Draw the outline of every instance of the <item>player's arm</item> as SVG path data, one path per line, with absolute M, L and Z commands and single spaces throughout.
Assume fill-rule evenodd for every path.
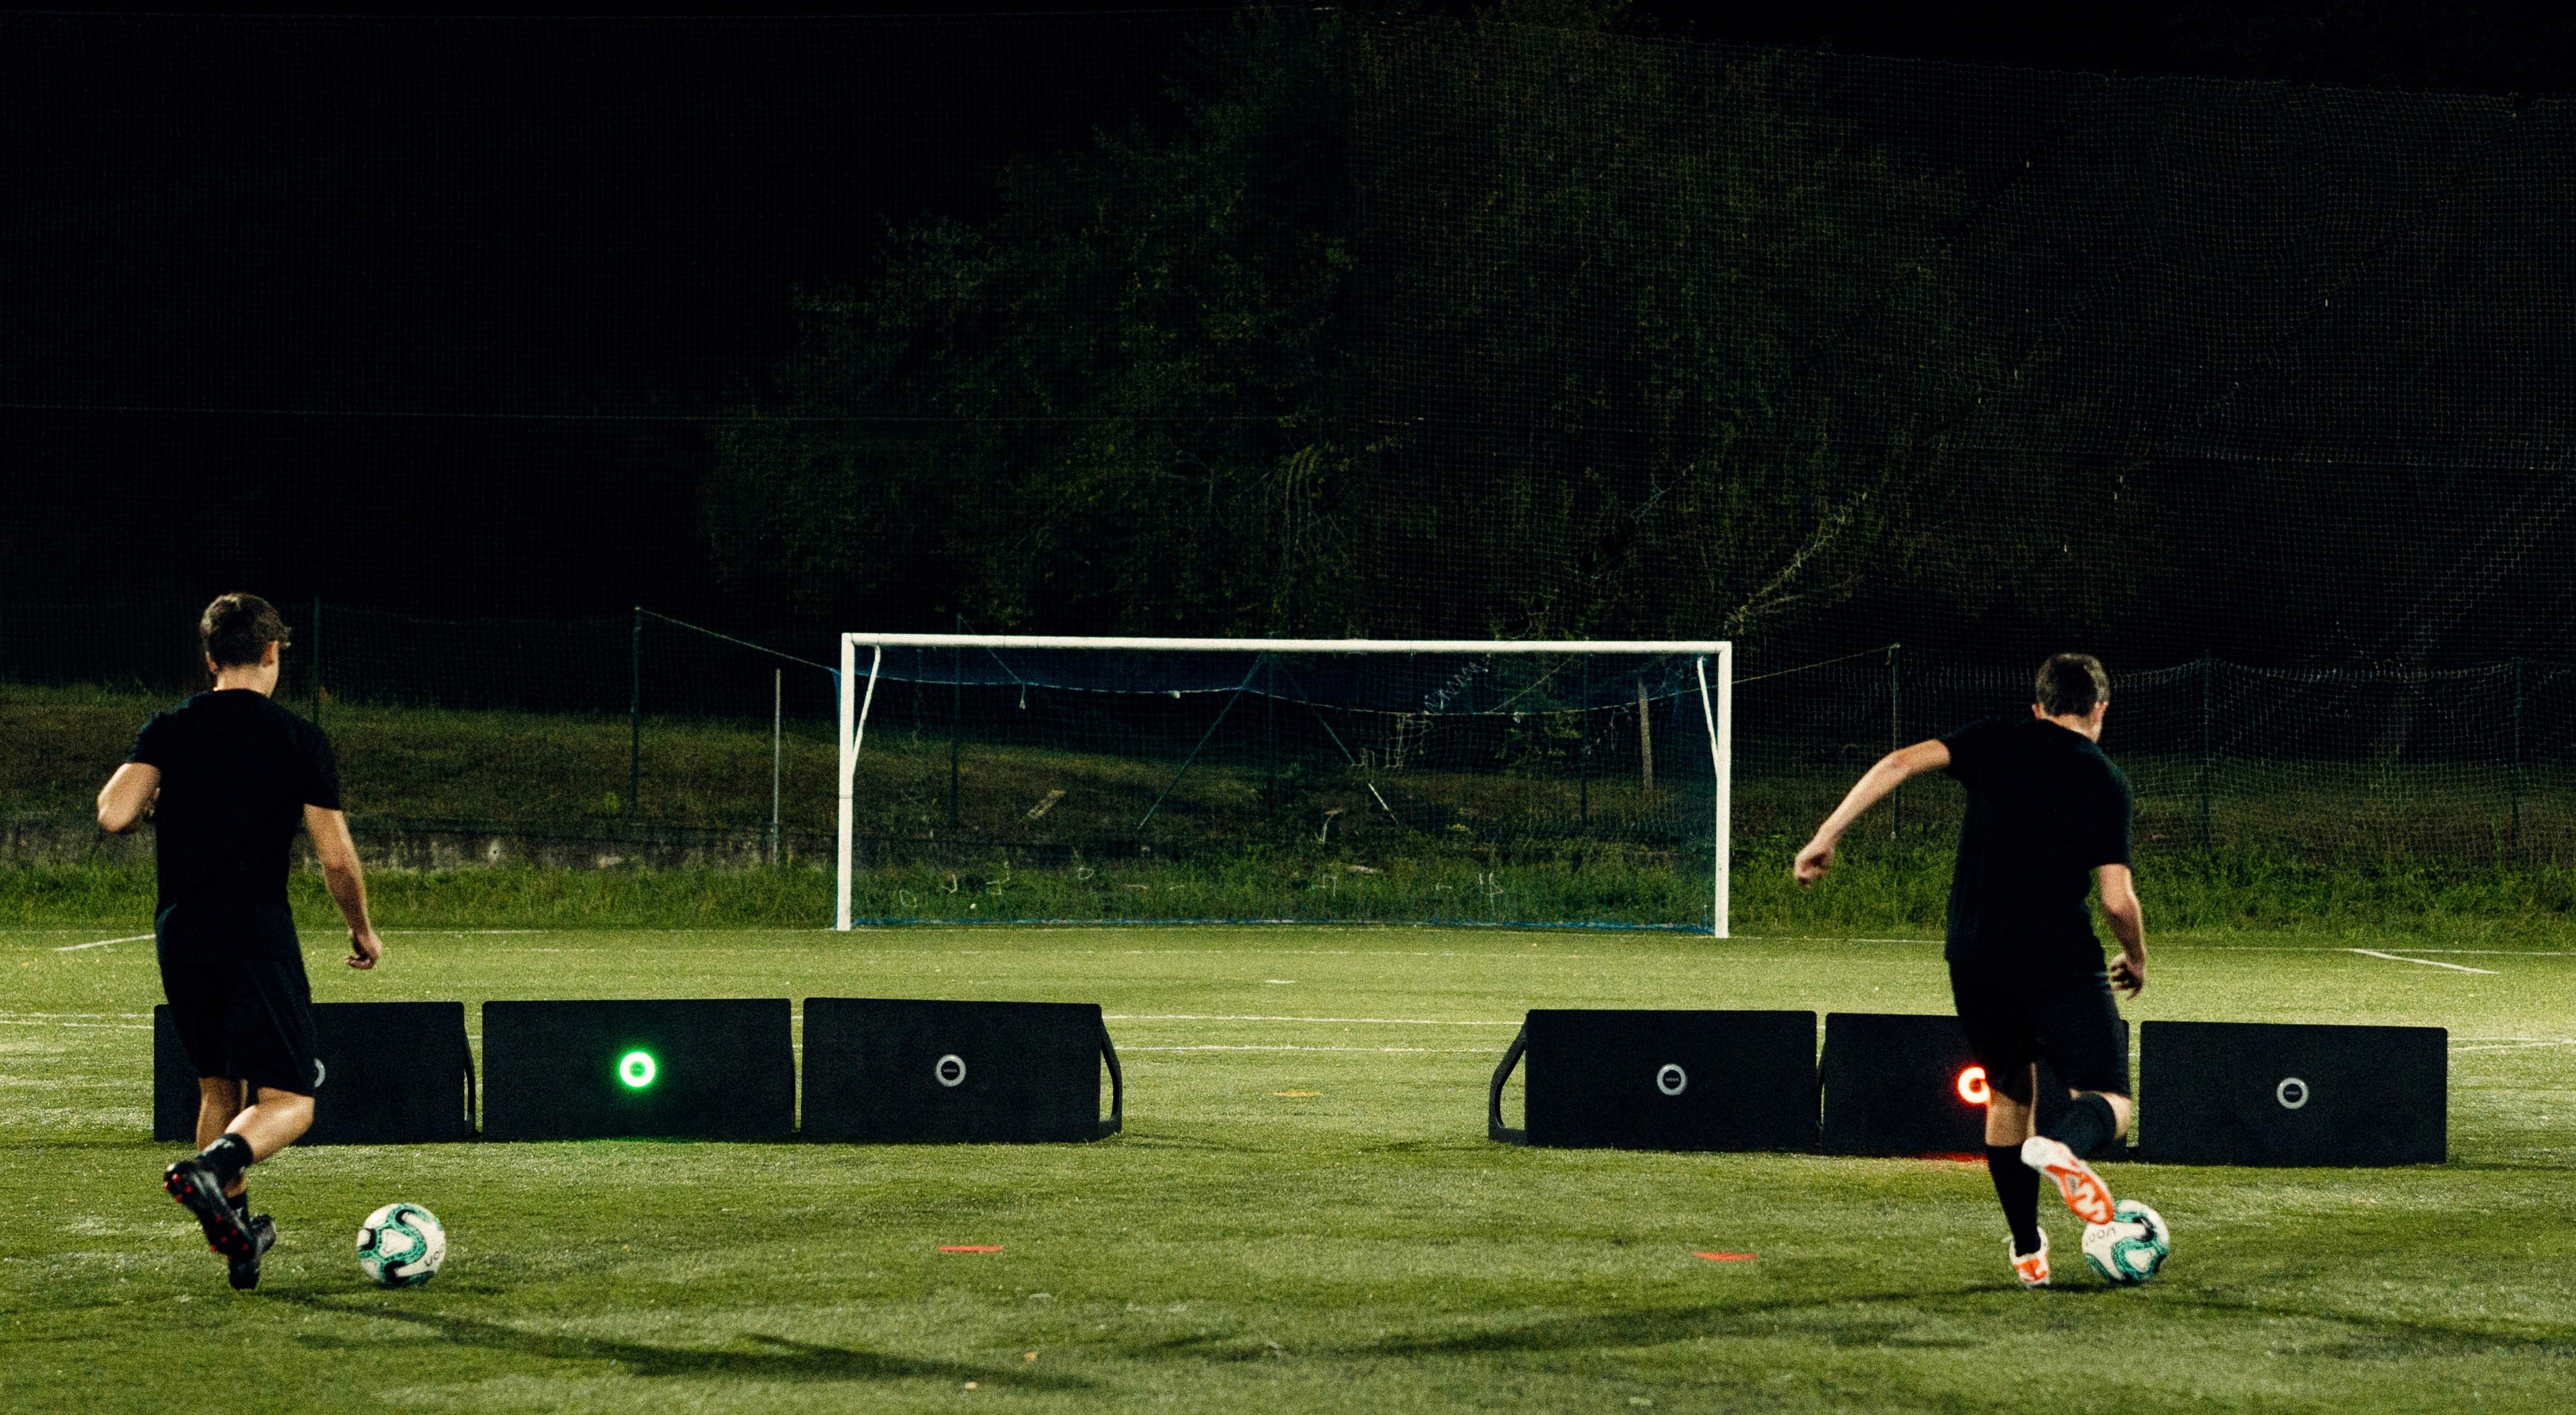
M 2096 869 L 2097 887 L 2102 909 L 2122 950 L 2122 956 L 2110 964 L 2111 979 L 2125 995 L 2134 998 L 2144 986 L 2146 966 L 2142 908 L 2136 894 L 2131 866 L 2122 864 L 2105 864 Z
M 98 795 L 96 809 L 98 824 L 109 833 L 123 834 L 151 817 L 161 783 L 161 769 L 150 764 L 129 761 L 119 766 Z
M 1839 838 L 1857 818 L 1912 776 L 1946 769 L 1952 761 L 1948 745 L 1940 739 L 1930 739 L 1886 754 L 1864 774 L 1800 852 L 1793 867 L 1794 876 L 1801 885 L 1811 885 L 1829 870 Z
M 343 811 L 310 805 L 304 807 L 306 823 L 326 885 L 349 925 L 352 953 L 346 962 L 351 968 L 371 969 L 384 953 L 384 944 L 370 922 L 362 870 Z

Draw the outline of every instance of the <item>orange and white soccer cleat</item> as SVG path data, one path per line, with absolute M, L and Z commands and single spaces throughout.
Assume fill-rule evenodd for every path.
M 2025 1289 L 2048 1287 L 2050 1280 L 2048 1239 L 2044 1231 L 2040 1234 L 2040 1245 L 2034 1253 L 2024 1254 L 2018 1252 L 2011 1237 L 2006 1238 L 2008 1260 L 2017 1278 Z
M 2022 1163 L 2054 1180 L 2071 1212 L 2088 1224 L 2109 1223 L 2114 1216 L 2113 1198 L 2107 1185 L 2096 1172 L 2064 1143 L 2044 1136 L 2033 1136 L 2022 1143 L 2021 1154 Z

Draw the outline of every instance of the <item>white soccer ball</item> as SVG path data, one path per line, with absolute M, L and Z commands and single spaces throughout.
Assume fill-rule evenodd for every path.
M 2151 1207 L 2133 1200 L 2122 1200 L 2115 1204 L 2113 1222 L 2087 1225 L 2081 1247 L 2089 1266 L 2114 1285 L 2137 1285 L 2155 1276 L 2172 1252 L 2168 1223 Z
M 356 1248 L 359 1265 L 374 1282 L 387 1287 L 409 1287 L 426 1282 L 437 1272 L 445 1257 L 446 1241 L 443 1226 L 430 1211 L 415 1204 L 399 1201 L 380 1208 L 367 1218 L 357 1237 Z

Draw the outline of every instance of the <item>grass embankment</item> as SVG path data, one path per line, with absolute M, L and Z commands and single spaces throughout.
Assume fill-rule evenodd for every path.
M 1675 923 L 1704 917 L 1707 880 L 1689 849 L 1697 787 L 1646 792 L 1636 782 L 1429 771 L 1359 771 L 1340 761 L 1295 761 L 1279 772 L 1204 760 L 1174 784 L 1174 762 L 972 742 L 960 753 L 956 826 L 949 826 L 948 742 L 890 729 L 872 732 L 860 773 L 861 917 L 1130 919 L 1156 917 Z M 2208 796 L 2225 844 L 2200 845 L 2201 775 L 2193 764 L 2131 762 L 2140 793 L 2140 869 L 2152 927 L 2511 928 L 2576 912 L 2576 875 L 2554 852 L 2575 788 L 2535 771 L 2516 798 L 2489 768 L 2226 767 Z M 326 711 L 362 844 L 370 832 L 427 825 L 611 833 L 627 829 L 628 724 L 623 718 L 336 705 Z M 505 869 L 378 873 L 374 886 L 384 916 L 451 926 L 809 925 L 829 918 L 831 885 L 814 847 L 829 836 L 834 754 L 827 727 L 788 729 L 781 791 L 790 860 L 774 870 L 596 871 Z M 1959 794 L 1946 780 L 1907 787 L 1905 840 L 1884 838 L 1885 809 L 1853 834 L 1839 876 L 1811 893 L 1787 883 L 1788 856 L 1846 783 L 1844 764 L 1774 762 L 1749 746 L 1736 790 L 1733 910 L 1738 932 L 1923 931 L 1939 927 Z M 78 821 L 156 699 L 92 689 L 0 687 L 0 811 Z M 644 732 L 642 822 L 754 832 L 769 818 L 770 744 L 767 723 L 649 719 Z M 149 872 L 130 861 L 0 869 L 0 918 L 90 924 L 149 917 Z M 331 916 L 316 880 L 298 880 L 300 912 L 318 926 Z M 2397 848 L 2408 840 L 2453 842 L 2450 848 Z
M 1666 1411 L 2563 1411 L 2576 1406 L 2576 1095 L 2566 1069 L 2573 959 L 2552 950 L 2440 956 L 2482 974 L 2355 956 L 2341 946 L 2398 938 L 2173 938 L 2132 1018 L 2441 1025 L 2451 1030 L 2450 1165 L 2378 1170 L 2105 1167 L 2117 1192 L 2155 1204 L 2175 1228 L 2174 1260 L 2145 1288 L 2112 1292 L 2084 1271 L 2072 1218 L 2048 1201 L 2059 1286 L 2026 1294 L 2011 1281 L 1985 1167 L 1933 1160 L 1517 1149 L 1483 1139 L 1485 1079 L 1525 1008 L 1639 1006 L 1941 1012 L 1949 1002 L 1937 948 L 1916 944 L 1347 929 L 980 931 L 927 928 L 853 934 L 588 931 L 499 937 L 400 933 L 379 973 L 314 968 L 322 1000 L 482 999 L 607 996 L 922 996 L 1101 1003 L 1128 1079 L 1126 1134 L 1095 1145 L 942 1147 L 629 1141 L 294 1149 L 253 1171 L 251 1192 L 284 1232 L 257 1293 L 238 1295 L 155 1181 L 176 1148 L 148 1143 L 149 1003 L 158 993 L 148 944 L 58 952 L 82 935 L 0 931 L 0 969 L 14 981 L 0 1021 L 0 1407 L 29 1412 L 163 1411 L 203 1400 L 211 1371 L 268 1410 L 944 1410 L 986 1401 L 1045 1411 L 1647 1410 Z M 368 1287 L 348 1251 L 360 1217 L 396 1198 L 426 1204 L 448 1227 L 447 1268 L 422 1289 Z
M 2468 872 L 2324 870 L 2257 861 L 2181 857 L 2148 862 L 2140 876 L 2152 935 L 2183 931 L 2300 929 L 2330 935 L 2398 934 L 2458 941 L 2563 937 L 2576 915 L 2576 878 L 2562 870 Z M 818 866 L 768 870 L 596 871 L 494 869 L 373 875 L 369 885 L 379 919 L 409 927 L 822 927 L 832 917 L 832 877 Z M 1733 892 L 1735 933 L 1746 936 L 1855 934 L 1934 938 L 1940 931 L 1948 883 L 1948 854 L 1929 850 L 1900 856 L 1853 853 L 1821 888 L 1803 892 L 1788 882 L 1785 852 L 1740 859 Z M 83 866 L 0 870 L 0 920 L 129 931 L 150 926 L 153 887 L 148 869 Z M 298 919 L 308 928 L 329 929 L 338 917 L 316 877 L 300 874 L 291 882 Z

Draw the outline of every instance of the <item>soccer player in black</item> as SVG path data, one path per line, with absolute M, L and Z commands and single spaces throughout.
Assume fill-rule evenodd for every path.
M 327 1078 L 316 1050 L 309 986 L 286 894 L 290 845 L 299 823 L 309 829 L 326 884 L 349 924 L 352 968 L 372 969 L 384 950 L 369 920 L 363 878 L 344 816 L 333 750 L 320 728 L 271 702 L 289 632 L 275 609 L 254 595 L 228 594 L 212 602 L 201 619 L 200 636 L 214 688 L 146 721 L 130 755 L 99 794 L 98 820 L 116 834 L 157 816 L 158 897 L 155 923 L 159 965 L 176 1032 L 200 1079 L 199 1152 L 168 1167 L 163 1187 L 199 1220 L 210 1247 L 229 1261 L 232 1286 L 251 1289 L 277 1230 L 269 1215 L 251 1215 L 243 1171 L 299 1138 L 312 1121 L 315 1093 Z
M 2108 706 L 2108 675 L 2090 655 L 2060 654 L 2040 667 L 2030 719 L 1994 718 L 1888 754 L 1864 775 L 1795 859 L 1795 878 L 1810 886 L 1830 869 L 1838 839 L 1857 817 L 1912 775 L 1943 769 L 1966 785 L 1967 803 L 1949 904 L 1946 952 L 1956 1009 L 1989 1085 L 1986 1150 L 1990 1173 L 2011 1230 L 2007 1257 L 2026 1288 L 2048 1283 L 2048 1243 L 2035 1218 L 2040 1174 L 2054 1178 L 2069 1208 L 2089 1224 L 2114 1218 L 2110 1189 L 2082 1157 L 2126 1131 L 2131 1115 L 2126 1053 L 2112 986 L 2136 997 L 2147 976 L 2143 923 L 2131 872 L 2131 795 L 2127 780 L 2097 747 Z M 2043 1056 L 2070 1088 L 2073 1106 L 2043 1132 L 2034 1133 L 2035 1060 Z M 2122 953 L 2106 968 L 2085 899 L 2094 886 Z

